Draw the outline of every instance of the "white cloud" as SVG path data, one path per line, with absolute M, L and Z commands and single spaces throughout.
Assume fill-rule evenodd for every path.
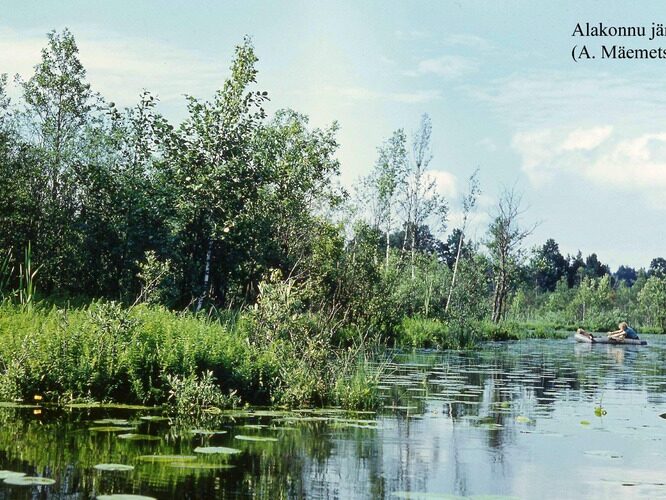
M 595 185 L 625 193 L 631 193 L 644 196 L 657 208 L 666 208 L 663 199 L 666 192 L 666 132 L 640 134 L 629 138 L 619 138 L 619 134 L 612 134 L 615 127 L 607 125 L 584 129 L 546 129 L 529 132 L 519 132 L 514 135 L 512 145 L 522 157 L 522 168 L 532 183 L 537 186 L 559 174 L 573 175 L 590 182 Z
M 409 104 L 418 104 L 440 99 L 441 95 L 440 91 L 436 90 L 418 90 L 411 92 L 387 92 L 360 87 L 344 87 L 328 86 L 323 89 L 324 92 L 337 97 L 341 97 L 356 101 L 387 101 L 404 103 Z
M 663 109 L 666 105 L 666 94 L 657 78 L 628 78 L 606 73 L 579 73 L 573 78 L 569 72 L 541 71 L 523 74 L 516 74 L 479 85 L 466 85 L 466 91 L 471 97 L 486 104 L 504 121 L 518 130 L 528 130 L 569 126 L 573 122 L 579 127 L 591 127 L 602 109 L 606 121 L 624 123 L 631 122 L 643 124 L 663 118 Z
M 450 45 L 462 46 L 482 50 L 488 50 L 493 46 L 484 38 L 475 35 L 467 34 L 453 34 L 445 38 L 445 44 Z
M 455 175 L 446 171 L 434 170 L 430 170 L 425 173 L 426 181 L 434 181 L 436 191 L 448 200 L 450 200 L 457 195 L 457 183 Z
M 581 150 L 591 150 L 596 148 L 608 138 L 612 132 L 613 128 L 612 126 L 605 126 L 601 127 L 596 127 L 588 129 L 577 129 L 569 133 L 561 147 L 564 151 Z
M 417 73 L 422 75 L 425 74 L 433 74 L 444 78 L 451 79 L 457 78 L 466 74 L 472 73 L 478 69 L 478 63 L 470 58 L 457 55 L 444 55 L 437 58 L 427 59 L 420 61 L 417 67 Z

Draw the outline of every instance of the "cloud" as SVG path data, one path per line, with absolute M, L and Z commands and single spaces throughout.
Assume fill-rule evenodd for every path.
M 518 130 L 531 130 L 551 127 L 561 127 L 576 123 L 578 127 L 594 127 L 599 110 L 603 110 L 606 122 L 646 124 L 650 120 L 661 120 L 662 110 L 666 105 L 666 97 L 659 79 L 623 77 L 603 72 L 589 73 L 582 72 L 573 77 L 569 72 L 547 71 L 536 71 L 525 74 L 516 74 L 486 82 L 482 85 L 466 85 L 464 89 L 471 98 L 487 105 L 503 121 Z
M 395 35 L 398 40 L 405 41 L 418 41 L 430 38 L 432 35 L 430 31 L 418 30 L 415 29 L 411 30 L 396 30 Z
M 441 57 L 422 60 L 418 64 L 416 73 L 422 75 L 433 74 L 448 79 L 453 79 L 474 72 L 478 69 L 478 63 L 470 58 L 457 55 L 442 55 Z
M 388 92 L 360 87 L 346 87 L 328 86 L 323 89 L 324 92 L 336 97 L 340 97 L 356 101 L 386 101 L 410 104 L 417 104 L 434 101 L 441 98 L 441 92 L 437 90 L 418 90 L 410 92 Z
M 546 129 L 529 132 L 518 132 L 513 136 L 512 146 L 522 158 L 522 167 L 532 184 L 538 186 L 558 175 L 564 174 L 576 176 L 598 186 L 645 197 L 656 208 L 666 208 L 662 195 L 666 190 L 666 132 L 644 133 L 633 136 L 622 135 L 612 132 L 617 128 L 610 125 L 604 125 L 585 129 Z
M 482 50 L 488 50 L 492 48 L 492 44 L 484 38 L 475 35 L 467 34 L 453 34 L 445 38 L 444 43 L 447 45 L 467 47 Z
M 457 194 L 457 181 L 455 175 L 446 171 L 434 170 L 430 170 L 425 173 L 426 181 L 434 181 L 436 191 L 448 200 L 454 198 Z
M 569 133 L 561 147 L 564 151 L 587 150 L 593 150 L 606 140 L 612 132 L 613 128 L 612 126 L 604 126 L 602 127 L 596 127 L 588 129 L 577 129 Z

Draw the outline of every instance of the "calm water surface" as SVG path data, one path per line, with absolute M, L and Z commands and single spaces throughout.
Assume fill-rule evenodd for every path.
M 443 352 L 395 353 L 380 387 L 385 407 L 377 413 L 347 413 L 334 409 L 295 412 L 259 410 L 227 413 L 196 425 L 165 419 L 159 409 L 95 408 L 0 408 L 0 469 L 54 479 L 55 484 L 36 486 L 0 483 L 0 498 L 52 498 L 85 499 L 103 495 L 135 494 L 156 498 L 413 498 L 523 498 L 666 498 L 666 338 L 647 336 L 649 347 L 575 344 L 572 340 L 538 340 L 487 345 L 474 352 Z M 119 471 L 95 469 L 98 464 L 116 464 L 134 467 Z

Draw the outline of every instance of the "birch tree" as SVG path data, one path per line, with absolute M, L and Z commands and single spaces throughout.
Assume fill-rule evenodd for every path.
M 474 209 L 478 196 L 480 192 L 478 178 L 477 179 L 478 169 L 469 178 L 468 190 L 467 194 L 463 197 L 463 219 L 454 264 L 452 280 L 450 286 L 447 301 L 445 308 L 445 312 L 448 312 L 452 297 L 453 291 L 455 286 L 458 273 L 458 267 L 463 245 L 465 234 L 471 211 Z
M 506 311 L 507 301 L 512 284 L 516 278 L 521 262 L 524 257 L 523 242 L 533 231 L 535 227 L 521 228 L 518 221 L 521 214 L 521 198 L 512 190 L 506 190 L 501 194 L 496 215 L 489 228 L 489 240 L 487 244 L 491 256 L 494 278 L 492 317 L 492 322 L 498 322 L 503 318 Z
M 403 254 L 409 249 L 411 273 L 411 279 L 415 278 L 415 254 L 418 241 L 419 231 L 430 217 L 436 217 L 442 226 L 445 225 L 448 207 L 442 196 L 437 193 L 437 184 L 435 179 L 428 175 L 428 170 L 433 157 L 431 147 L 432 125 L 431 120 L 428 115 L 424 114 L 421 119 L 420 125 L 413 137 L 412 144 L 412 156 L 408 166 L 403 186 L 402 199 L 401 205 L 405 216 L 405 229 L 403 243 Z
M 260 169 L 252 159 L 251 140 L 260 122 L 265 116 L 262 104 L 267 98 L 267 92 L 251 91 L 250 86 L 256 82 L 256 58 L 251 41 L 246 38 L 243 44 L 237 47 L 231 67 L 231 75 L 210 101 L 202 101 L 190 96 L 188 100 L 188 117 L 176 131 L 165 130 L 164 142 L 166 147 L 168 168 L 174 185 L 178 187 L 176 202 L 179 211 L 178 222 L 185 241 L 189 240 L 191 245 L 184 253 L 203 257 L 200 267 L 192 266 L 193 274 L 201 276 L 200 286 L 192 276 L 193 295 L 197 296 L 195 310 L 200 310 L 210 288 L 214 248 L 226 238 L 250 202 L 256 198 L 261 176 Z

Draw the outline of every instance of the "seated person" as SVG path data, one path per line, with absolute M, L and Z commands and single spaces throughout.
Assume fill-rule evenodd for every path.
M 608 339 L 613 340 L 618 342 L 622 342 L 625 338 L 630 339 L 636 340 L 640 340 L 638 335 L 634 329 L 628 326 L 627 322 L 621 322 L 618 326 L 618 331 L 608 332 Z M 578 328 L 576 333 L 588 337 L 592 342 L 596 341 L 594 335 L 588 332 L 581 328 Z
M 587 337 L 594 341 L 594 336 L 590 333 L 581 328 L 578 328 L 576 333 Z
M 608 338 L 614 340 L 623 341 L 625 338 L 630 339 L 639 340 L 639 337 L 635 330 L 629 326 L 626 322 L 621 322 L 618 326 L 618 330 L 608 333 Z

